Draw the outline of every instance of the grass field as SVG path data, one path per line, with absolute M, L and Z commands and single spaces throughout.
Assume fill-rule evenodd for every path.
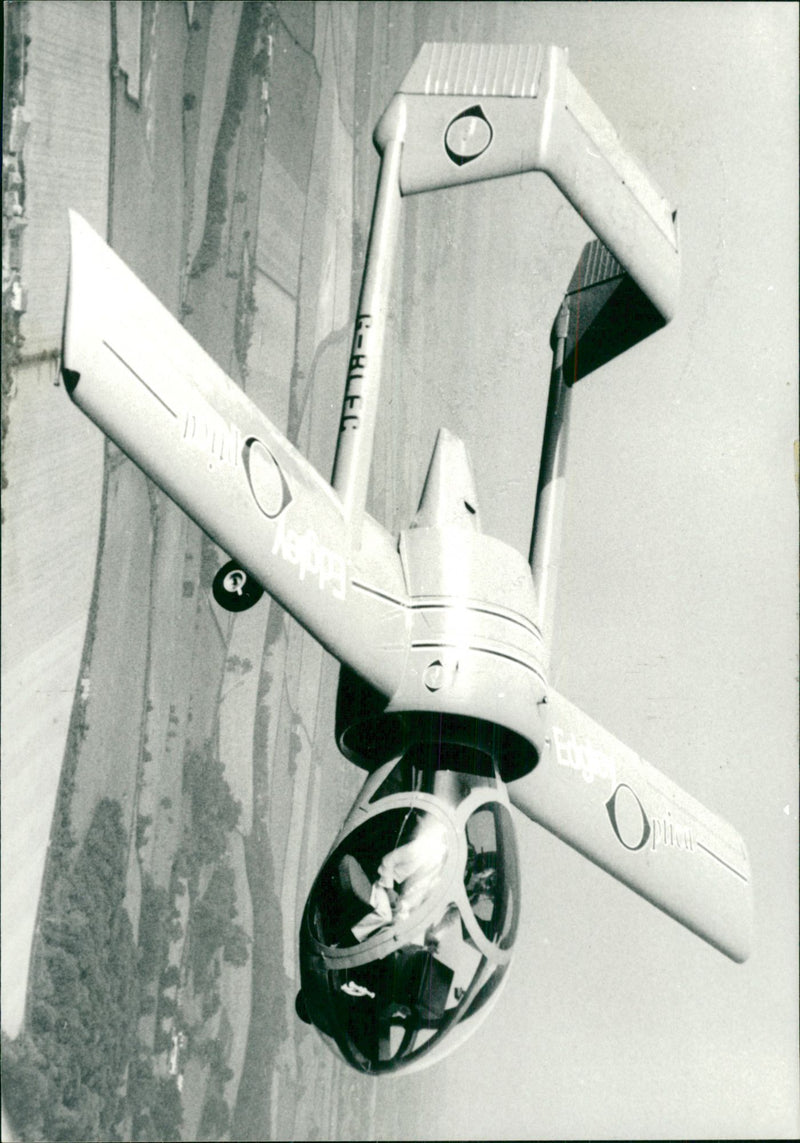
M 203 1113 L 206 1087 L 224 1066 L 223 1094 L 233 1106 L 244 1057 L 250 1008 L 249 954 L 213 954 L 213 976 L 198 985 L 192 976 L 193 912 L 207 897 L 215 869 L 231 869 L 240 931 L 249 941 L 252 925 L 243 843 L 231 817 L 218 827 L 217 845 L 198 853 L 192 842 L 197 813 L 214 814 L 204 787 L 186 787 L 185 759 L 201 746 L 217 759 L 221 714 L 228 762 L 209 772 L 222 789 L 228 774 L 241 802 L 248 802 L 249 753 L 238 749 L 236 726 L 241 722 L 243 689 L 219 702 L 232 673 L 226 666 L 231 626 L 209 606 L 209 576 L 217 558 L 195 528 L 115 448 L 107 448 L 102 532 L 82 680 L 76 700 L 79 715 L 59 798 L 43 900 L 58 902 L 101 800 L 119 808 L 126 870 L 117 886 L 143 957 L 135 985 L 141 1012 L 132 1031 L 164 1098 L 186 1061 L 169 1070 L 169 1036 L 181 1026 L 190 1032 L 185 1051 L 200 1063 L 192 1068 L 193 1100 Z M 256 47 L 266 9 L 254 4 L 236 39 L 240 5 L 219 8 L 214 37 L 199 5 L 198 28 L 186 29 L 182 4 L 150 10 L 143 37 L 143 101 L 138 108 L 119 89 L 115 104 L 113 242 L 147 284 L 177 313 L 181 309 L 193 194 L 181 210 L 185 171 L 174 159 L 185 151 L 199 169 L 218 173 L 207 188 L 216 196 L 215 234 L 221 246 L 205 271 L 192 279 L 192 299 L 216 319 L 202 323 L 205 347 L 224 359 L 235 340 L 238 269 L 233 278 L 221 244 L 244 248 L 229 224 L 235 182 L 220 171 L 219 155 L 234 149 L 241 125 L 260 121 L 260 79 L 247 65 Z M 141 1085 L 123 1065 L 129 1110 L 120 1121 L 137 1137 L 151 1137 L 153 1118 L 142 1118 Z M 202 89 L 208 44 L 212 50 L 209 91 L 197 113 L 206 130 L 193 132 L 182 63 L 185 59 L 192 87 Z M 26 1065 L 25 1044 L 45 1045 L 29 1018 L 15 1049 L 10 1048 L 7 1077 Z M 233 168 L 239 180 L 251 179 L 254 203 L 259 201 L 260 157 L 255 149 L 250 167 L 240 162 Z M 38 990 L 51 987 L 52 968 L 32 974 L 29 1013 L 36 1011 Z M 53 955 L 40 929 L 33 961 L 52 966 Z M 207 1048 L 219 1038 L 221 1025 L 228 1029 L 222 1060 Z M 222 43 L 232 32 L 238 55 L 233 68 Z M 179 973 L 178 988 L 160 983 L 172 963 Z M 178 863 L 191 867 L 188 880 L 175 877 Z M 175 894 L 189 884 L 188 911 Z M 237 77 L 235 102 L 226 99 L 231 77 Z M 222 917 L 216 922 L 223 937 L 231 922 Z M 216 940 L 207 923 L 202 940 Z M 239 211 L 239 229 L 252 220 Z
M 120 1074 L 119 1130 L 130 1138 L 148 1138 L 182 1119 L 181 1137 L 254 1139 L 342 1132 L 354 1138 L 373 1135 L 376 1114 L 391 1114 L 392 1099 L 378 1107 L 372 1084 L 346 1070 L 293 1015 L 297 985 L 296 934 L 306 892 L 364 776 L 342 764 L 331 737 L 338 667 L 320 647 L 267 599 L 252 613 L 233 619 L 210 603 L 210 581 L 224 556 L 113 447 L 107 448 L 102 532 L 84 662 L 45 886 L 46 900 L 58 900 L 102 801 L 118 807 L 125 870 L 116 885 L 138 955 L 130 1056 Z M 331 7 L 322 39 L 315 35 L 313 6 L 199 5 L 188 28 L 181 4 L 147 8 L 143 27 L 142 102 L 137 107 L 117 84 L 111 234 L 114 247 L 216 360 L 258 400 L 324 472 L 330 469 L 341 381 L 347 358 L 353 279 L 353 243 L 355 10 Z M 15 1051 L 23 1071 L 40 1048 L 29 1020 Z M 53 958 L 39 933 L 36 956 L 48 966 Z

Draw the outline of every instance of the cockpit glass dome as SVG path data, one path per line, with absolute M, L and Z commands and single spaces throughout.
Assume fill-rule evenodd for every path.
M 446 1032 L 458 1025 L 465 1027 L 496 991 L 509 965 L 519 905 L 519 879 L 513 825 L 507 806 L 492 798 L 478 803 L 471 813 L 451 819 L 422 805 L 394 805 L 372 815 L 343 839 L 323 866 L 309 897 L 301 930 L 300 953 L 303 1003 L 313 1023 L 333 1040 L 348 1063 L 364 1072 L 390 1071 L 427 1057 L 433 1059 Z

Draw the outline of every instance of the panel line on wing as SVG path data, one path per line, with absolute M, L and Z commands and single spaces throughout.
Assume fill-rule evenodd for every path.
M 520 627 L 528 633 L 541 639 L 541 631 L 538 626 L 522 617 L 513 615 L 495 608 L 467 604 L 465 610 L 472 612 L 489 615 Z M 447 609 L 453 606 L 450 602 L 430 602 L 416 601 L 409 605 L 411 610 L 438 610 Z
M 412 601 L 404 600 L 386 593 L 361 581 L 351 579 L 351 586 L 366 593 L 386 600 L 396 605 L 412 611 L 435 610 L 445 610 L 453 606 L 450 602 L 428 601 L 417 599 Z M 467 604 L 465 610 L 476 613 L 489 615 L 520 627 L 528 633 L 541 639 L 541 630 L 537 625 L 520 615 L 511 614 L 506 611 L 490 607 Z
M 129 371 L 166 410 L 176 419 L 178 419 L 178 415 L 163 399 L 109 343 L 103 340 L 102 343 Z
M 350 579 L 351 586 L 359 590 L 385 600 L 400 607 L 407 608 L 407 603 L 405 600 L 398 598 L 355 579 Z
M 697 841 L 696 844 L 698 848 L 702 850 L 717 861 L 723 866 L 746 883 L 748 882 L 747 876 L 742 873 L 701 842 Z
M 468 644 L 462 649 L 483 653 L 504 659 L 524 668 L 535 675 L 544 683 L 546 683 L 544 676 L 533 666 L 516 656 L 491 648 L 474 644 Z M 442 649 L 453 650 L 460 650 L 462 646 L 454 642 L 432 641 L 413 641 L 410 645 L 412 649 L 423 649 L 438 650 Z

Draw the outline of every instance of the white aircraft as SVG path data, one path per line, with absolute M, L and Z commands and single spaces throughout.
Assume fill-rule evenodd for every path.
M 296 1008 L 352 1067 L 376 1075 L 431 1065 L 464 1040 L 496 1002 L 512 956 L 520 899 L 512 805 L 737 962 L 746 959 L 750 946 L 751 884 L 748 855 L 740 835 L 557 693 L 546 678 L 564 489 L 566 433 L 572 383 L 672 318 L 680 277 L 676 216 L 572 74 L 564 51 L 555 47 L 426 44 L 376 127 L 375 141 L 382 158 L 331 483 L 301 455 L 78 216 L 71 215 L 72 251 L 63 351 L 63 380 L 71 398 L 233 558 L 218 573 L 213 592 L 220 605 L 236 612 L 253 605 L 266 588 L 341 664 L 335 732 L 340 752 L 370 774 L 310 892 L 299 934 L 301 984 Z M 554 358 L 530 558 L 482 532 L 466 447 L 443 428 L 439 433 L 416 516 L 395 538 L 365 511 L 393 257 L 404 195 L 534 169 L 547 172 L 598 236 L 584 250 L 553 327 Z

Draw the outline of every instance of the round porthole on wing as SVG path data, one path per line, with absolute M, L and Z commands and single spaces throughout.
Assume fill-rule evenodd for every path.
M 450 123 L 445 133 L 444 143 L 448 157 L 457 165 L 463 165 L 479 157 L 491 144 L 493 131 L 480 106 L 476 105 L 458 114 Z
M 288 483 L 278 462 L 268 448 L 258 438 L 250 438 L 246 444 L 244 452 L 245 465 L 252 493 L 259 508 L 269 519 L 276 519 L 293 499 Z

